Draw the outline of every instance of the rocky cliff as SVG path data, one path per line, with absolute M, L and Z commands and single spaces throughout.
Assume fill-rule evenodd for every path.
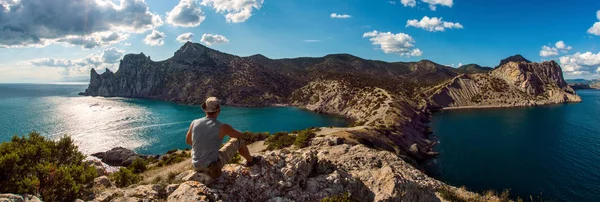
M 219 96 L 227 105 L 254 106 L 287 103 L 292 92 L 306 85 L 313 80 L 325 78 L 336 78 L 357 80 L 357 85 L 372 84 L 389 90 L 410 91 L 418 84 L 431 85 L 453 77 L 458 74 L 454 69 L 427 61 L 423 61 L 415 63 L 388 63 L 380 61 L 367 60 L 346 54 L 336 54 L 318 58 L 301 58 L 273 60 L 260 55 L 255 55 L 247 57 L 240 57 L 220 52 L 206 47 L 202 45 L 188 42 L 175 52 L 173 57 L 163 61 L 154 62 L 142 53 L 138 54 L 128 54 L 122 60 L 116 73 L 108 71 L 101 74 L 92 69 L 90 83 L 84 94 L 90 96 L 111 96 L 145 98 L 166 100 L 194 104 L 200 103 L 208 96 Z M 370 79 L 374 77 L 382 78 L 388 81 Z
M 431 88 L 424 91 L 429 105 L 436 108 L 459 107 L 497 107 L 530 106 L 569 102 L 578 102 L 582 100 L 569 85 L 564 80 L 560 66 L 554 61 L 540 63 L 514 62 L 510 61 L 486 74 L 480 74 L 460 75 L 444 83 Z
M 138 185 L 118 189 L 107 177 L 98 177 L 93 201 L 144 201 L 148 200 L 169 201 L 316 201 L 337 196 L 345 196 L 353 201 L 443 201 L 456 199 L 486 201 L 499 201 L 496 196 L 482 196 L 472 192 L 447 185 L 422 173 L 391 152 L 370 148 L 364 145 L 352 143 L 347 139 L 339 137 L 333 130 L 322 129 L 306 148 L 290 147 L 273 151 L 263 151 L 256 153 L 263 158 L 263 162 L 251 167 L 246 167 L 234 163 L 225 165 L 222 176 L 210 183 L 206 183 L 206 176 L 190 170 L 189 158 L 182 162 L 183 169 L 174 169 L 182 165 L 159 168 L 161 170 L 170 170 L 176 174 L 172 179 L 163 178 L 159 175 L 146 175 L 154 179 L 159 178 L 155 183 Z M 262 141 L 249 146 L 252 150 L 262 146 Z

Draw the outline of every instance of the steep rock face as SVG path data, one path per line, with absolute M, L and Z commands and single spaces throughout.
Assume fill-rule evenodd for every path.
M 567 83 L 564 81 L 561 68 L 555 61 L 541 63 L 509 62 L 504 65 L 497 68 L 487 74 L 480 74 L 462 75 L 455 78 L 442 84 L 429 89 L 424 92 L 431 106 L 438 108 L 451 107 L 497 107 L 528 106 L 568 102 L 577 102 L 582 100 Z
M 354 119 L 355 125 L 370 126 L 362 129 L 347 131 L 350 136 L 365 144 L 374 146 L 419 160 L 424 160 L 436 154 L 432 149 L 432 142 L 427 139 L 428 128 L 425 124 L 428 114 L 418 109 L 416 104 L 402 94 L 396 94 L 377 87 L 367 87 L 359 88 L 353 87 L 346 82 L 330 80 L 313 81 L 292 94 L 291 101 L 292 105 L 318 112 L 342 115 Z
M 389 92 L 383 89 L 374 87 L 368 88 L 355 88 L 342 81 L 332 80 L 324 80 L 320 81 L 314 81 L 303 87 L 297 90 L 292 94 L 290 104 L 301 107 L 317 112 L 341 115 L 363 123 L 359 125 L 369 125 L 373 126 L 378 125 L 393 124 L 393 119 L 388 112 L 389 106 L 393 99 Z

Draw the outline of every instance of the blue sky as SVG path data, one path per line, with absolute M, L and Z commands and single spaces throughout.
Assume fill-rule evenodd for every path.
M 349 53 L 363 58 L 387 61 L 415 61 L 426 59 L 445 65 L 476 63 L 485 66 L 496 66 L 502 58 L 519 53 L 533 61 L 555 60 L 561 64 L 566 78 L 599 78 L 600 68 L 600 1 L 588 0 L 561 1 L 555 0 L 532 0 L 528 1 L 506 0 L 394 0 L 184 0 L 180 1 L 146 0 L 88 0 L 86 5 L 71 0 L 0 0 L 0 82 L 43 82 L 87 78 L 90 68 L 116 70 L 122 54 L 143 52 L 154 60 L 166 60 L 183 44 L 175 39 L 181 34 L 192 33 L 191 41 L 204 44 L 221 51 L 242 56 L 247 56 L 259 53 L 271 58 L 285 58 L 307 56 L 318 57 L 335 53 Z M 144 41 L 154 32 L 155 40 Z

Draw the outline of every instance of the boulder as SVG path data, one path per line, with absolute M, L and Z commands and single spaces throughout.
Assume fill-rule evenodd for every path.
M 24 200 L 24 199 L 21 195 L 15 194 L 6 193 L 4 194 L 0 194 L 0 202 L 23 202 Z
M 95 198 L 91 201 L 96 202 L 108 202 L 113 200 L 114 199 L 119 199 L 116 197 L 124 195 L 123 194 L 123 191 L 119 189 L 115 190 L 107 190 L 101 193 Z
M 103 162 L 111 166 L 124 166 L 124 167 L 128 166 L 137 158 L 143 156 L 138 155 L 133 151 L 129 149 L 121 147 L 116 147 L 106 152 L 102 152 L 93 154 L 91 155 L 102 159 L 102 163 Z
M 165 188 L 165 192 L 167 196 L 171 195 L 179 186 L 179 184 L 170 184 Z
M 156 184 L 152 184 L 150 185 L 140 185 L 132 189 L 125 191 L 125 197 L 131 197 L 147 199 L 157 199 L 162 198 L 165 194 L 165 190 L 162 185 Z
M 94 179 L 94 187 L 99 188 L 109 188 L 114 187 L 114 185 L 107 176 L 101 176 Z
M 95 160 L 89 160 L 85 162 L 87 165 L 92 166 L 94 167 L 96 171 L 98 176 L 102 176 L 107 174 L 106 168 L 104 167 L 103 163 L 99 160 L 93 159 Z

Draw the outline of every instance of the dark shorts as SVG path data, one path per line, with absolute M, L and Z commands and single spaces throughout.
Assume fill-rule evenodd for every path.
M 213 178 L 218 178 L 221 174 L 223 166 L 229 162 L 235 155 L 244 144 L 243 140 L 235 138 L 230 138 L 228 142 L 219 149 L 218 160 L 215 162 L 210 163 L 208 167 L 204 168 L 194 168 L 198 172 L 205 172 L 209 174 Z

